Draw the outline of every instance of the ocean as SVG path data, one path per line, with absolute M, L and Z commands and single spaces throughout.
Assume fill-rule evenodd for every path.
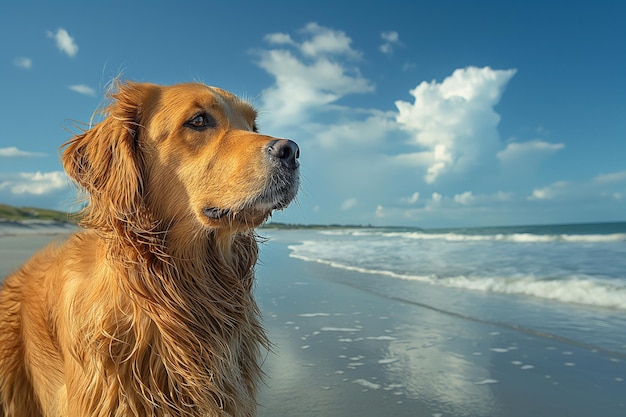
M 619 358 L 626 358 L 626 229 L 626 222 L 589 224 L 427 230 L 407 228 L 352 228 L 303 231 L 292 237 L 298 241 L 289 246 L 291 257 L 352 271 L 358 274 L 338 274 L 332 278 L 345 284 L 404 303 L 414 304 L 450 315 L 524 332 L 532 335 L 561 341 Z

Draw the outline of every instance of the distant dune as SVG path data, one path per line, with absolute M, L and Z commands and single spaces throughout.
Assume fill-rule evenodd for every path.
M 0 220 L 20 221 L 27 220 L 50 220 L 60 222 L 76 223 L 76 217 L 65 212 L 47 209 L 24 207 L 16 207 L 4 204 L 0 204 Z

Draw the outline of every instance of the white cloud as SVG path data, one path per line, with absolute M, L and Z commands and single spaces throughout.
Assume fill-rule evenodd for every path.
M 18 57 L 13 60 L 13 63 L 16 67 L 26 69 L 31 69 L 32 67 L 32 61 L 30 58 L 26 57 Z
M 361 52 L 352 49 L 351 44 L 352 40 L 344 32 L 324 27 L 314 22 L 307 24 L 301 32 L 311 37 L 298 46 L 300 51 L 307 56 L 314 57 L 324 56 L 330 54 L 334 54 L 356 58 L 361 58 Z
M 603 174 L 599 175 L 594 178 L 594 182 L 603 184 L 614 183 L 626 182 L 626 169 L 625 171 L 621 171 L 607 174 Z
M 551 143 L 540 140 L 532 140 L 534 141 L 522 142 L 517 142 L 509 143 L 505 149 L 498 152 L 496 157 L 503 162 L 509 162 L 527 158 L 536 158 L 545 155 L 552 154 L 564 148 L 566 146 L 562 143 Z
M 621 200 L 622 195 L 626 194 L 626 171 L 620 171 L 611 173 L 599 175 L 588 180 L 578 181 L 558 181 L 543 187 L 534 189 L 528 200 L 548 200 L 564 202 L 589 202 L 596 201 L 607 198 L 614 200 Z
M 546 188 L 537 189 L 533 190 L 532 194 L 529 198 L 529 199 L 540 200 L 544 200 L 553 198 L 553 193 L 551 188 L 549 187 L 544 187 Z
M 437 204 L 439 204 L 442 200 L 442 195 L 436 192 L 433 192 L 431 198 L 432 203 Z
M 554 199 L 558 196 L 563 196 L 561 195 L 567 194 L 568 189 L 571 189 L 571 183 L 564 181 L 559 181 L 547 186 L 542 188 L 534 189 L 531 196 L 528 198 L 531 200 L 550 200 Z
M 433 183 L 440 174 L 444 171 L 446 167 L 453 163 L 453 158 L 449 148 L 445 145 L 441 144 L 437 144 L 434 148 L 434 152 L 432 153 L 431 162 L 426 174 L 425 179 L 427 183 Z
M 360 56 L 359 52 L 350 47 L 351 40 L 342 32 L 329 29 L 311 22 L 301 32 L 305 38 L 301 43 L 293 41 L 289 35 L 281 34 L 269 34 L 265 39 L 273 45 L 278 45 L 288 49 L 270 49 L 259 51 L 260 59 L 257 64 L 275 78 L 275 84 L 263 92 L 263 110 L 270 116 L 270 124 L 279 126 L 297 125 L 308 119 L 313 111 L 317 111 L 349 94 L 373 92 L 374 88 L 373 84 L 361 75 L 358 69 L 347 65 L 341 59 L 350 59 Z
M 398 32 L 394 31 L 389 31 L 387 32 L 382 32 L 381 37 L 385 42 L 379 46 L 379 50 L 383 53 L 389 55 L 393 53 L 394 46 L 400 44 Z
M 96 96 L 96 91 L 92 88 L 86 85 L 81 84 L 79 85 L 70 85 L 68 88 L 73 91 L 77 92 L 77 93 L 89 96 Z
M 465 193 L 455 195 L 454 197 L 454 201 L 459 204 L 464 205 L 469 205 L 473 203 L 475 199 L 474 194 L 470 191 L 463 192 Z
M 69 187 L 69 182 L 66 175 L 63 171 L 53 171 L 51 172 L 28 172 L 13 174 L 0 174 L 0 190 L 7 189 L 10 193 L 20 195 L 20 194 L 41 195 L 53 193 L 61 190 L 65 190 Z
M 356 206 L 357 202 L 357 199 L 355 198 L 348 198 L 342 202 L 340 208 L 342 211 L 346 211 L 351 209 Z
M 379 49 L 380 51 L 385 54 L 390 55 L 393 53 L 393 49 L 390 43 L 385 43 L 381 45 L 380 44 Z
M 60 51 L 66 54 L 71 57 L 75 56 L 77 53 L 79 48 L 78 47 L 74 40 L 65 29 L 59 28 L 56 33 L 50 31 L 46 32 L 48 38 L 54 39 L 57 47 Z
M 441 82 L 423 82 L 409 92 L 415 99 L 412 104 L 399 99 L 395 104 L 398 109 L 397 122 L 412 135 L 412 144 L 423 149 L 418 165 L 426 165 L 425 181 L 432 184 L 442 175 L 451 171 L 464 172 L 476 164 L 481 156 L 494 152 L 499 146 L 499 136 L 497 128 L 500 118 L 493 108 L 498 103 L 507 83 L 517 70 L 494 70 L 488 67 L 481 68 L 470 67 L 458 70 Z
M 433 152 L 415 152 L 411 153 L 403 153 L 396 155 L 392 157 L 394 165 L 405 167 L 426 166 L 430 163 L 433 158 Z
M 375 213 L 375 216 L 378 218 L 383 218 L 388 216 L 387 212 L 385 209 L 382 205 L 377 205 Z
M 410 196 L 401 198 L 401 202 L 403 203 L 412 204 L 410 205 L 415 204 L 418 202 L 420 195 L 420 193 L 419 192 L 415 192 Z
M 404 63 L 402 67 L 402 70 L 406 72 L 415 70 L 417 67 L 416 63 L 409 61 L 408 61 Z
M 273 120 L 281 124 L 297 123 L 306 117 L 306 112 L 313 107 L 325 105 L 334 102 L 346 94 L 372 91 L 373 87 L 367 80 L 357 75 L 353 76 L 346 73 L 346 69 L 340 64 L 321 58 L 311 65 L 306 65 L 288 51 L 274 50 L 263 52 L 260 64 L 266 71 L 276 77 L 276 84 L 263 92 L 264 111 L 271 112 Z
M 45 153 L 25 151 L 21 150 L 16 147 L 8 147 L 4 148 L 0 148 L 0 158 L 5 157 L 5 158 L 26 157 L 42 157 L 47 155 Z
M 282 44 L 291 45 L 295 45 L 295 42 L 294 42 L 289 34 L 279 33 L 272 33 L 274 34 L 269 34 L 264 37 L 264 40 L 270 44 L 274 44 L 278 45 Z
M 512 201 L 514 197 L 514 193 L 510 192 L 508 192 L 498 191 L 498 192 L 494 194 L 491 198 L 492 201 L 499 202 L 508 202 Z
M 397 125 L 391 116 L 381 113 L 375 113 L 362 120 L 348 120 L 343 123 L 327 125 L 314 136 L 318 143 L 325 148 L 338 148 L 346 145 L 353 146 L 353 152 L 367 151 L 371 151 L 371 148 L 382 144 L 390 131 L 397 129 Z
M 389 32 L 385 32 L 381 33 L 381 38 L 386 41 L 389 42 L 394 43 L 398 43 L 399 41 L 399 36 L 397 32 L 395 31 L 387 31 Z

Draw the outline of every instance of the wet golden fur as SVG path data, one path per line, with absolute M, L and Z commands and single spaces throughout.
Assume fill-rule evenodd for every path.
M 226 91 L 194 83 L 166 87 L 149 84 L 128 83 L 120 85 L 105 113 L 103 121 L 66 143 L 62 156 L 65 171 L 89 195 L 80 230 L 65 241 L 43 249 L 4 282 L 0 298 L 0 417 L 102 416 L 251 416 L 255 414 L 260 347 L 268 344 L 252 294 L 257 247 L 253 228 L 265 220 L 273 209 L 286 207 L 297 191 L 297 165 L 288 167 L 266 156 L 268 147 L 276 139 L 256 133 L 255 112 L 250 106 Z M 197 127 L 203 119 L 208 125 Z

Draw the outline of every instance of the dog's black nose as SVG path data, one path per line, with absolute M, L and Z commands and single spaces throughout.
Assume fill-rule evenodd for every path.
M 268 153 L 273 157 L 277 159 L 286 166 L 290 168 L 298 168 L 299 149 L 298 145 L 294 142 L 290 140 L 284 139 L 280 139 L 271 141 L 267 146 Z

